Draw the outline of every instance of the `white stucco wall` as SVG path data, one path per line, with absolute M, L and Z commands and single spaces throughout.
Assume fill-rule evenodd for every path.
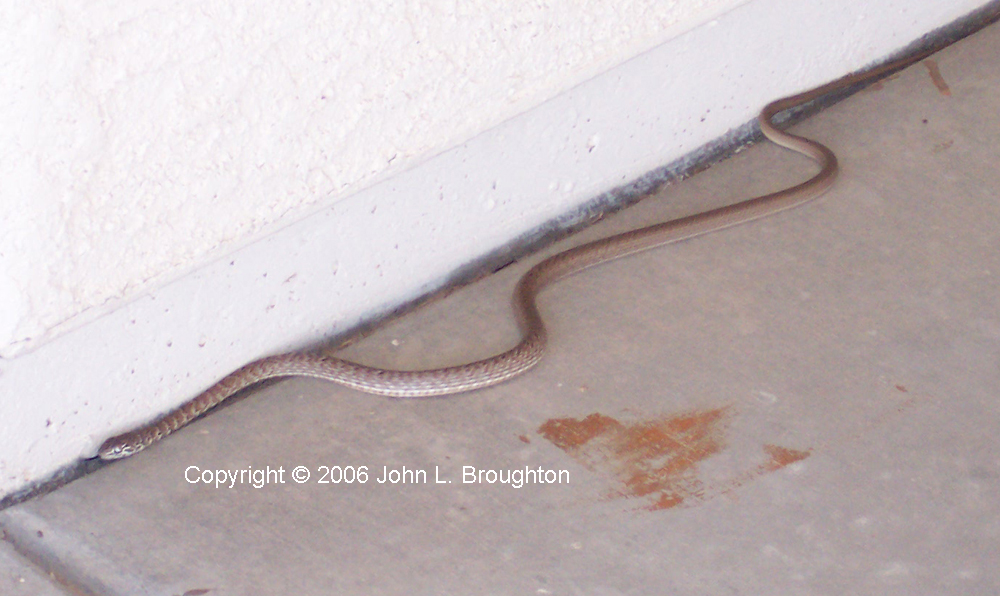
M 432 0 L 269 4 L 182 2 L 83 3 L 59 0 L 43 5 L 0 5 L 0 79 L 4 90 L 0 115 L 0 381 L 0 497 L 80 457 L 89 457 L 102 439 L 183 401 L 222 375 L 251 359 L 331 335 L 439 285 L 451 270 L 619 184 L 688 153 L 751 119 L 765 101 L 852 71 L 985 4 L 985 0 L 706 0 L 696 3 L 606 0 L 579 3 L 439 3 Z
M 330 205 L 362 187 L 444 150 L 665 39 L 676 23 L 694 24 L 741 2 L 737 0 L 668 1 L 637 0 L 579 3 L 394 1 L 338 2 L 86 2 L 58 0 L 50 3 L 14 3 L 0 17 L 5 95 L 0 117 L 0 165 L 2 217 L 0 287 L 0 355 L 11 356 L 136 295 L 201 263 L 209 255 L 256 237 L 269 226 L 301 217 L 317 205 Z

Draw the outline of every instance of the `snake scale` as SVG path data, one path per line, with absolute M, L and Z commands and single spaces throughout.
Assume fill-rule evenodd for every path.
M 471 391 L 504 382 L 529 370 L 542 359 L 546 343 L 546 331 L 535 301 L 537 294 L 545 287 L 565 277 L 597 265 L 650 249 L 752 221 L 800 206 L 818 197 L 832 186 L 838 171 L 837 158 L 825 145 L 777 129 L 771 119 L 781 111 L 804 104 L 828 93 L 873 80 L 921 59 L 932 52 L 923 52 L 860 73 L 852 74 L 808 91 L 776 100 L 766 105 L 757 118 L 763 134 L 774 143 L 804 155 L 818 164 L 821 169 L 812 178 L 795 186 L 720 208 L 608 237 L 561 252 L 536 264 L 517 283 L 513 296 L 513 306 L 522 334 L 520 342 L 509 350 L 476 362 L 432 370 L 404 371 L 380 369 L 316 353 L 298 352 L 263 358 L 238 369 L 196 397 L 157 419 L 135 430 L 110 438 L 100 446 L 98 456 L 105 460 L 121 459 L 138 452 L 182 427 L 241 390 L 264 380 L 280 377 L 298 376 L 319 378 L 372 394 L 401 398 L 438 396 Z

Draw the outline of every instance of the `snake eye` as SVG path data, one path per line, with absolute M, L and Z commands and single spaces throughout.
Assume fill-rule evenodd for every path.
M 131 454 L 131 451 L 128 445 L 118 444 L 110 444 L 113 440 L 108 440 L 98 451 L 98 457 L 104 460 L 111 460 L 123 458 Z

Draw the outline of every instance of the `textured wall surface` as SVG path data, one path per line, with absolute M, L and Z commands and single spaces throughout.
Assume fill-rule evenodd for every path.
M 165 4 L 148 0 L 126 3 L 58 0 L 46 4 L 18 3 L 0 9 L 0 45 L 5 93 L 0 118 L 0 255 L 0 354 L 10 355 L 60 331 L 59 326 L 90 309 L 114 304 L 200 264 L 205 258 L 258 236 L 270 226 L 297 217 L 455 144 L 664 39 L 676 23 L 692 23 L 739 3 L 735 0 L 667 1 L 646 0 L 544 3 L 522 0 L 503 3 L 371 0 L 367 2 L 184 2 Z

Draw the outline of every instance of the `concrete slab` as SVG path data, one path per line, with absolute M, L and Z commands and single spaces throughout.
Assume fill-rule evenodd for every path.
M 388 401 L 306 379 L 275 383 L 203 419 L 148 451 L 0 514 L 0 523 L 12 541 L 36 553 L 81 593 L 110 594 L 834 594 L 994 594 L 1000 589 L 996 552 L 1000 551 L 1000 365 L 1000 171 L 995 164 L 1000 148 L 1000 29 L 992 27 L 797 126 L 795 131 L 828 144 L 842 160 L 842 177 L 833 192 L 806 208 L 612 264 L 567 280 L 543 294 L 541 305 L 550 327 L 551 351 L 536 371 L 504 385 L 465 396 L 421 401 Z M 520 263 L 381 329 L 344 353 L 378 366 L 421 367 L 466 361 L 496 352 L 516 339 L 507 308 L 512 283 L 531 263 Z M 803 179 L 811 166 L 773 146 L 761 144 L 572 239 L 568 244 L 727 203 Z M 378 482 L 387 469 L 401 472 L 402 482 Z M 296 468 L 310 476 L 297 483 Z
M 18 554 L 9 543 L 0 540 L 0 594 L 16 596 L 63 596 L 68 593 L 62 591 L 44 574 L 37 568 Z

